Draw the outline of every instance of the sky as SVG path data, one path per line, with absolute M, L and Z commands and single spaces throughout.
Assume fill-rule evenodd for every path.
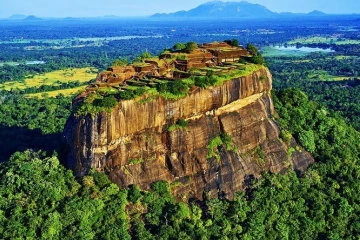
M 147 16 L 156 13 L 167 13 L 182 10 L 188 10 L 209 1 L 210 0 L 183 0 L 179 1 L 175 0 L 101 0 L 0 0 L 0 18 L 5 18 L 16 14 L 31 15 L 35 15 L 41 17 L 93 17 L 111 15 L 127 17 L 128 16 Z M 275 12 L 300 12 L 305 13 L 315 10 L 319 10 L 328 13 L 348 14 L 355 13 L 360 13 L 360 5 L 359 0 L 300 0 L 296 1 L 292 0 L 248 0 L 248 2 L 260 4 Z

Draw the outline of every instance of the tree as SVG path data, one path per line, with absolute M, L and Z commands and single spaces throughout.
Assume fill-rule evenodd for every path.
M 176 51 L 181 51 L 185 49 L 186 49 L 187 45 L 186 47 L 186 44 L 179 42 L 180 43 L 176 43 L 173 47 L 173 50 Z
M 253 44 L 248 44 L 246 48 L 252 55 L 249 59 L 249 61 L 255 64 L 261 64 L 261 65 L 265 64 L 265 61 L 263 57 L 258 50 Z
M 113 64 L 113 66 L 124 66 L 128 65 L 128 60 L 123 58 L 118 58 L 120 59 L 116 59 Z
M 301 131 L 299 134 L 299 140 L 301 145 L 308 151 L 312 153 L 316 152 L 315 151 L 315 143 L 314 134 L 312 130 L 307 130 L 309 131 Z
M 134 63 L 138 62 L 142 62 L 146 59 L 148 59 L 152 57 L 152 56 L 150 52 L 146 50 L 145 52 L 144 52 L 139 56 L 134 59 L 133 62 Z
M 140 57 L 141 57 L 142 60 L 151 58 L 152 57 L 150 52 L 146 50 L 146 51 L 142 53 Z
M 103 98 L 96 99 L 93 103 L 95 106 L 99 106 L 99 107 L 107 109 L 111 109 L 115 107 L 118 103 L 117 99 L 112 95 L 108 96 L 106 96 Z
M 239 46 L 239 41 L 236 39 L 232 39 L 231 40 L 227 40 L 223 41 L 225 42 L 232 46 L 237 47 Z
M 250 58 L 250 62 L 255 63 L 253 64 L 258 64 L 263 65 L 265 62 L 264 57 L 263 59 L 262 55 L 258 54 L 259 55 L 255 55 L 251 57 Z
M 246 48 L 252 55 L 258 55 L 258 49 L 254 46 L 256 45 L 251 44 L 248 44 Z
M 198 48 L 198 46 L 196 42 L 188 42 L 186 45 L 185 51 L 186 50 L 188 52 L 189 52 L 193 51 Z

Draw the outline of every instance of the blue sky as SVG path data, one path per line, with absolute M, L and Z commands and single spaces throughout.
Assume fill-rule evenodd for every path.
M 160 12 L 172 12 L 182 10 L 188 10 L 210 0 L 180 0 L 182 1 L 159 0 L 79 0 L 0 0 L 0 18 L 8 17 L 15 14 L 34 15 L 42 17 L 85 17 L 111 15 L 122 16 L 145 16 Z M 296 1 L 292 0 L 248 0 L 248 2 L 261 4 L 273 11 L 278 12 L 309 12 L 313 10 L 319 10 L 328 13 L 360 13 L 360 5 L 359 0 L 300 0 Z

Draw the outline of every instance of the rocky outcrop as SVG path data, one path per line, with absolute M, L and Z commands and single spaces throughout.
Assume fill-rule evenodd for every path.
M 268 171 L 279 173 L 291 168 L 302 171 L 314 161 L 311 155 L 297 146 L 294 139 L 288 147 L 279 137 L 280 130 L 273 118 L 274 110 L 270 95 L 271 85 L 271 75 L 265 67 L 247 76 L 227 81 L 222 85 L 203 89 L 194 86 L 187 96 L 176 101 L 168 100 L 158 97 L 154 99 L 145 95 L 133 100 L 120 101 L 117 107 L 108 112 L 99 113 L 94 116 L 70 117 L 65 128 L 65 134 L 70 151 L 66 161 L 78 176 L 85 174 L 92 168 L 107 173 L 110 179 L 121 187 L 136 184 L 147 190 L 152 182 L 162 180 L 169 181 L 178 199 L 203 198 L 205 194 L 212 196 L 221 196 L 231 199 L 234 193 L 244 188 L 248 179 L 260 177 L 262 172 Z M 187 125 L 177 126 L 179 119 L 187 121 Z

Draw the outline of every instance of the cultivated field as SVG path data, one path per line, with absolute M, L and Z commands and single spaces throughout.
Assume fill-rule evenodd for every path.
M 87 67 L 89 68 L 71 68 L 63 70 L 59 70 L 43 74 L 39 74 L 32 76 L 30 76 L 23 81 L 11 81 L 0 84 L 0 90 L 6 90 L 8 91 L 12 89 L 19 89 L 21 90 L 32 87 L 39 87 L 43 85 L 57 86 L 63 83 L 76 82 L 85 83 L 92 79 L 96 78 L 97 74 L 97 70 L 93 68 Z

